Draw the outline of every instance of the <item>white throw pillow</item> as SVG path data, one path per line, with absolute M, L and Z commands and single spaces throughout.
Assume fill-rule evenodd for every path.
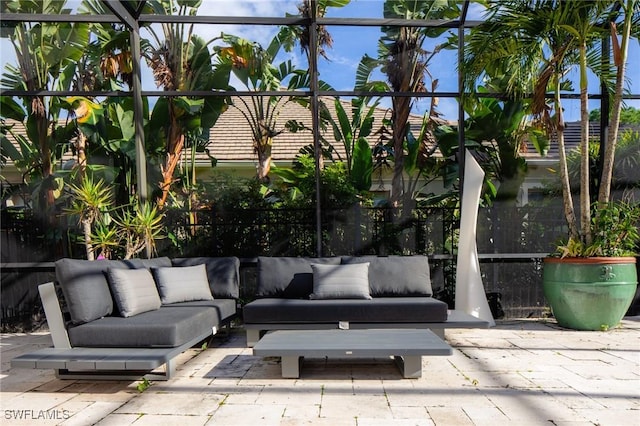
M 159 292 L 162 304 L 167 304 L 183 302 L 206 300 L 214 300 L 212 295 L 207 276 L 206 265 L 201 263 L 200 265 L 180 267 L 173 267 L 153 268 L 152 270 Z
M 325 264 L 311 264 L 313 275 L 313 292 L 310 296 L 310 299 L 373 299 L 370 295 L 368 271 L 370 263 L 366 263 L 333 265 Z
M 122 269 L 108 268 L 107 273 L 108 279 L 112 294 L 122 317 L 128 317 L 160 308 L 161 302 L 153 277 L 148 269 L 144 268 L 138 269 Z

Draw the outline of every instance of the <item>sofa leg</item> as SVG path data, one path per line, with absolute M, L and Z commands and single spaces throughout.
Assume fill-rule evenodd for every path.
M 164 380 L 168 380 L 170 379 L 174 376 L 176 369 L 176 365 L 175 360 L 171 359 L 166 362 L 164 369 L 165 367 L 165 373 L 166 379 Z
M 247 343 L 247 347 L 252 347 L 259 341 L 260 337 L 260 330 L 250 329 L 246 329 Z

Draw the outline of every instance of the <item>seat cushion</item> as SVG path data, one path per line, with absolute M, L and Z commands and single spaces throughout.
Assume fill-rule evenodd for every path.
M 258 269 L 257 297 L 267 297 L 300 298 L 307 299 L 313 291 L 313 273 L 311 267 L 311 263 L 318 264 L 328 264 L 339 265 L 341 259 L 338 257 L 314 258 L 290 257 L 258 257 L 257 271 Z
M 183 267 L 204 264 L 206 268 L 207 276 L 211 292 L 214 298 L 233 298 L 237 299 L 239 296 L 239 272 L 240 262 L 237 257 L 196 257 L 192 258 L 178 258 L 172 259 L 173 266 Z
M 217 322 L 220 324 L 236 316 L 237 312 L 236 299 L 225 298 L 227 299 L 216 299 L 208 301 L 194 301 L 170 304 L 165 306 L 170 307 L 181 307 L 179 308 L 191 307 L 200 308 L 205 307 L 214 310 L 217 316 Z
M 430 271 L 427 257 L 419 255 L 411 256 L 380 256 L 342 257 L 342 264 L 365 263 L 370 263 L 369 274 L 370 293 L 372 297 L 432 296 L 433 292 L 431 286 Z
M 75 347 L 175 347 L 180 346 L 198 337 L 212 332 L 212 327 L 219 326 L 218 311 L 209 307 L 194 307 L 190 308 L 170 306 L 164 306 L 156 310 L 147 312 L 127 318 L 116 316 L 105 317 L 94 321 L 69 328 L 68 333 L 71 344 Z
M 448 307 L 446 303 L 430 297 L 392 297 L 388 298 L 374 298 L 370 300 L 355 299 L 311 300 L 268 298 L 255 300 L 244 306 L 243 311 L 244 322 L 248 324 L 253 323 L 259 324 L 280 323 L 322 323 L 343 321 L 373 323 L 411 323 L 442 322 L 447 320 L 448 312 Z

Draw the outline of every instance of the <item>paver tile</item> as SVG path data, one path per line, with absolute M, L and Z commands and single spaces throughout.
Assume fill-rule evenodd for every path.
M 453 346 L 453 355 L 448 357 L 422 357 L 423 375 L 418 379 L 403 379 L 395 365 L 388 359 L 306 359 L 299 379 L 282 379 L 280 359 L 256 357 L 246 345 L 244 332 L 236 328 L 226 335 L 221 333 L 208 343 L 208 349 L 192 348 L 178 358 L 176 375 L 169 381 L 155 381 L 142 393 L 137 390 L 138 381 L 58 380 L 50 370 L 10 369 L 10 357 L 52 344 L 48 333 L 1 334 L 2 371 L 0 375 L 0 413 L 3 425 L 87 425 L 112 426 L 153 424 L 254 426 L 327 425 L 333 426 L 394 425 L 491 425 L 591 425 L 640 426 L 640 318 L 625 319 L 622 327 L 608 332 L 577 332 L 560 328 L 551 320 L 498 321 L 497 327 L 487 330 L 447 330 L 447 339 Z

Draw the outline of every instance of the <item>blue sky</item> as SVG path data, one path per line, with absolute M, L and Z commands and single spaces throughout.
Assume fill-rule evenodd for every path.
M 319 64 L 320 78 L 326 81 L 338 90 L 351 90 L 354 86 L 356 68 L 362 55 L 377 56 L 377 43 L 382 31 L 376 27 L 353 27 L 333 26 L 328 28 L 334 40 L 333 48 L 328 51 L 329 61 L 322 59 Z M 296 14 L 299 1 L 249 0 L 203 0 L 198 13 L 205 15 L 266 16 L 283 16 L 287 13 Z M 260 42 L 265 47 L 277 30 L 269 26 L 230 25 L 224 26 L 206 26 L 200 25 L 195 28 L 197 33 L 206 39 L 217 36 L 223 31 Z M 433 78 L 438 80 L 438 90 L 449 92 L 457 92 L 456 51 L 441 51 L 432 61 L 429 69 Z M 345 8 L 331 8 L 326 16 L 333 17 L 352 17 L 375 18 L 382 16 L 384 0 L 353 0 Z M 640 94 L 640 46 L 635 39 L 631 44 L 629 54 L 629 65 L 627 73 L 631 91 Z M 448 119 L 457 119 L 457 102 L 452 99 L 440 99 L 438 110 Z M 0 53 L 2 57 L 2 64 L 16 61 L 12 46 L 5 38 L 0 43 Z M 579 103 L 575 101 L 565 101 L 566 115 L 568 120 L 579 119 Z M 290 58 L 302 68 L 307 68 L 306 60 L 300 51 L 297 49 L 283 57 Z M 144 90 L 156 90 L 148 69 L 143 74 Z M 480 19 L 482 11 L 476 6 L 472 6 L 468 19 Z M 423 111 L 430 100 L 417 100 L 416 111 Z M 590 90 L 593 94 L 598 92 L 597 79 L 591 78 Z M 430 50 L 442 40 L 429 40 L 425 49 Z M 75 0 L 67 2 L 70 8 L 75 8 L 80 1 Z M 640 101 L 633 101 L 628 104 L 640 109 Z M 593 100 L 589 108 L 598 108 L 598 102 Z

